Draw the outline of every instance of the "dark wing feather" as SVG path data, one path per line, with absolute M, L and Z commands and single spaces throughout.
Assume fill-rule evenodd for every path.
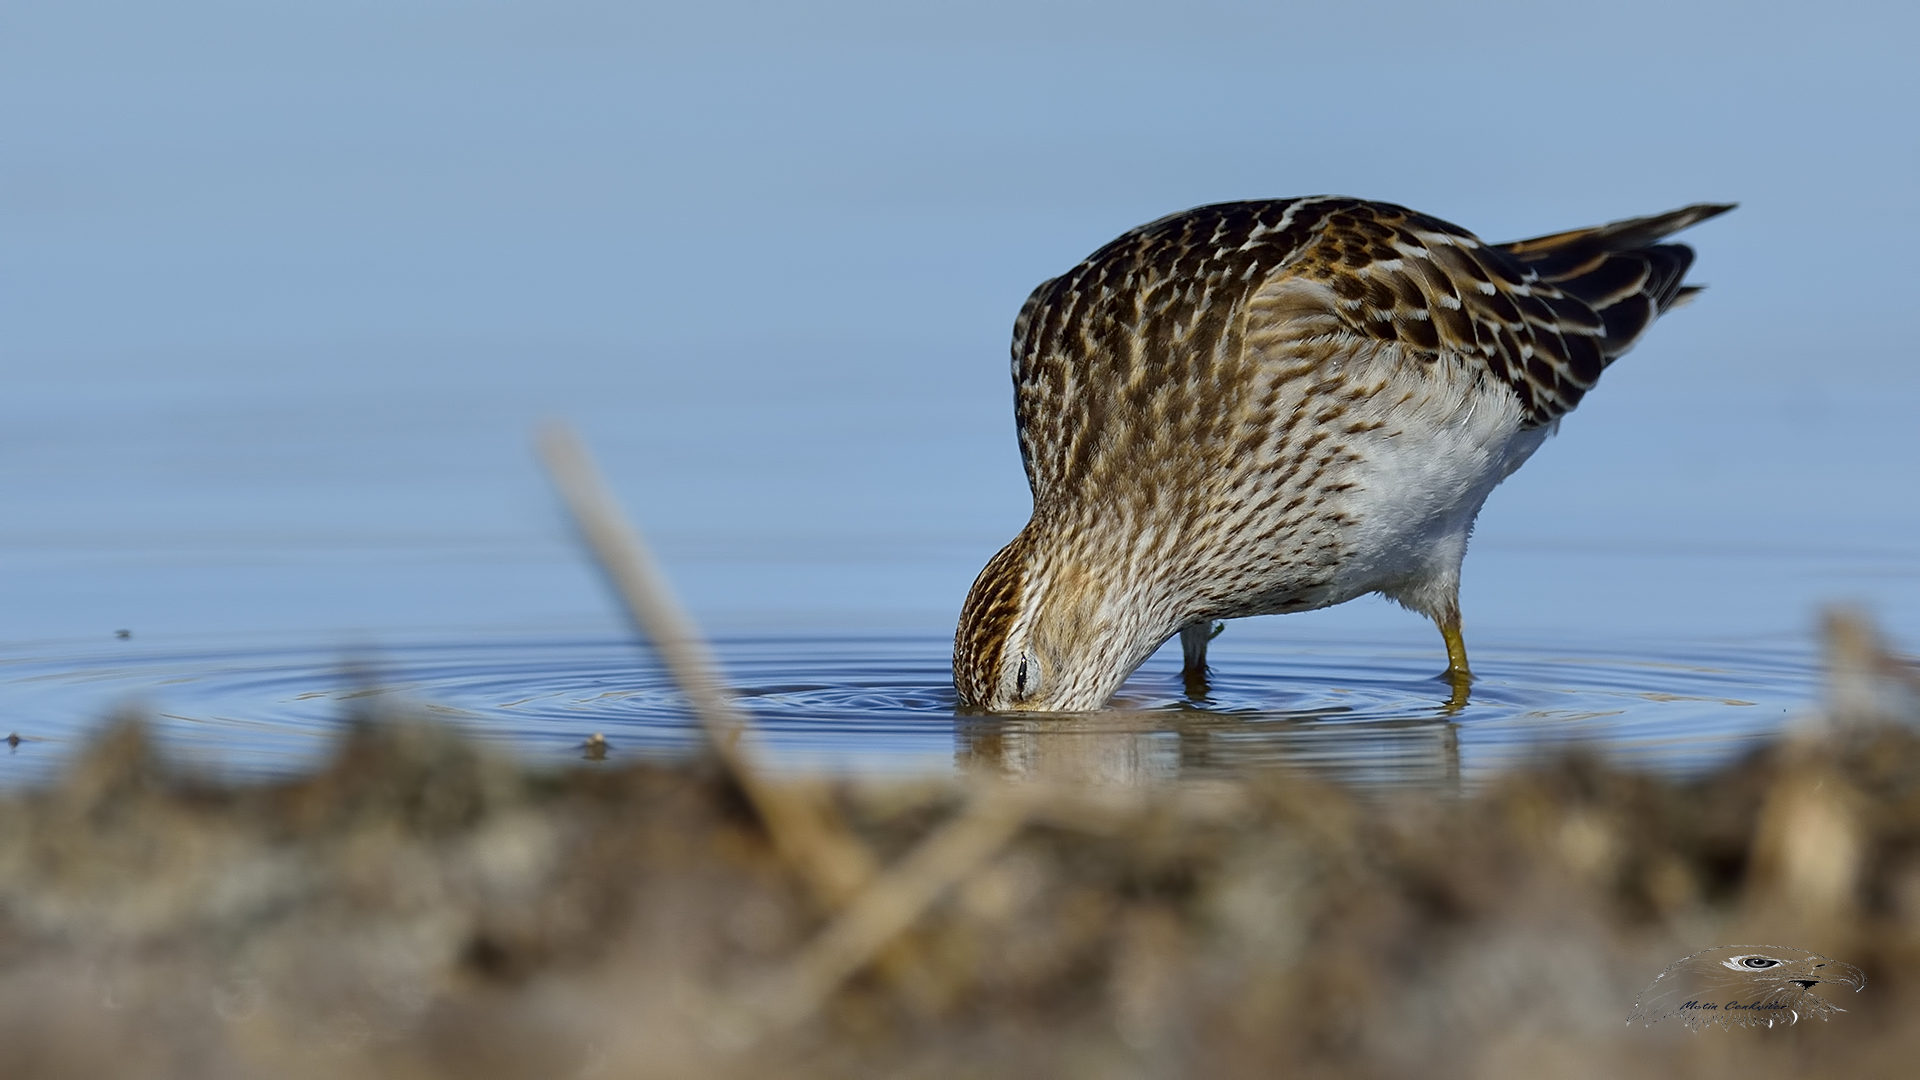
M 1498 249 L 1518 260 L 1548 283 L 1590 304 L 1605 320 L 1607 331 L 1602 343 L 1608 362 L 1625 352 L 1661 313 L 1697 294 L 1699 287 L 1686 286 L 1682 280 L 1694 257 L 1691 249 L 1683 245 L 1658 243 L 1666 236 L 1735 208 L 1733 204 L 1700 204 L 1667 213 L 1500 245 Z
M 1436 361 L 1445 354 L 1476 359 L 1517 394 L 1530 426 L 1546 425 L 1573 408 L 1596 381 L 1609 358 L 1602 348 L 1606 326 L 1591 304 L 1560 289 L 1508 253 L 1485 244 L 1457 226 L 1389 204 L 1363 203 L 1327 214 L 1323 225 L 1286 272 L 1293 282 L 1316 282 L 1331 293 L 1326 310 L 1350 332 L 1397 345 L 1416 358 Z

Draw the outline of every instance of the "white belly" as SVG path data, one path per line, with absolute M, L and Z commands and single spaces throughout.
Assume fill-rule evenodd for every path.
M 1538 448 L 1553 428 L 1524 429 L 1518 399 L 1504 387 L 1471 379 L 1459 370 L 1450 377 L 1397 378 L 1380 396 L 1382 426 L 1353 436 L 1349 444 L 1356 456 L 1343 479 L 1354 485 L 1344 494 L 1339 508 L 1352 523 L 1344 535 L 1349 554 L 1333 575 L 1327 603 L 1339 603 L 1377 590 L 1431 614 L 1426 593 L 1437 601 L 1454 593 L 1472 524 L 1490 492 Z

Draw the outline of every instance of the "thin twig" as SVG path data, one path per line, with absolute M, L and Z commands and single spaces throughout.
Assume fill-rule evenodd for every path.
M 913 926 L 952 887 L 995 856 L 1029 823 L 1103 834 L 1127 834 L 1154 805 L 1138 792 L 1027 784 L 1012 786 L 981 782 L 966 807 L 879 875 L 831 924 L 814 936 L 778 976 L 760 986 L 758 994 L 741 1003 L 745 1010 L 726 1017 L 747 1042 L 787 1030 L 812 1017 L 845 981 L 878 959 L 887 946 Z M 1160 806 L 1179 817 L 1216 822 L 1243 819 L 1247 811 L 1245 790 L 1236 785 L 1201 785 L 1181 790 Z
M 951 887 L 998 853 L 1015 836 L 1027 820 L 1029 798 L 1020 790 L 994 785 L 978 791 L 964 810 L 933 833 L 871 883 L 835 921 L 815 936 L 780 975 L 764 987 L 756 1016 L 764 1034 L 786 1029 L 810 1017 L 845 980 L 872 962 L 889 943 L 906 930 Z
M 650 640 L 694 712 L 715 755 L 752 804 L 781 855 L 813 887 L 817 899 L 830 908 L 840 906 L 874 874 L 873 855 L 847 828 L 818 790 L 801 785 L 770 785 L 753 765 L 740 737 L 750 726 L 749 718 L 731 699 L 712 650 L 675 597 L 639 533 L 629 525 L 575 433 L 566 424 L 554 422 L 541 429 L 538 442 L 541 455 L 593 556 L 615 589 L 637 629 Z

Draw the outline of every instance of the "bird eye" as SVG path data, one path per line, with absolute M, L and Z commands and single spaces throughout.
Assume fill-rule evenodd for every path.
M 1012 671 L 1012 685 L 1013 697 L 1017 700 L 1029 699 L 1039 692 L 1042 680 L 1042 666 L 1039 658 L 1022 648 Z
M 1741 961 L 1744 966 L 1753 969 L 1764 969 L 1780 965 L 1780 961 L 1764 957 L 1746 957 Z

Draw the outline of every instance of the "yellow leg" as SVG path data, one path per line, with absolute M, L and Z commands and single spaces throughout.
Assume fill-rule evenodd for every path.
M 1453 686 L 1446 708 L 1450 712 L 1458 711 L 1468 703 L 1472 678 L 1461 628 L 1459 616 L 1455 615 L 1437 622 L 1445 643 L 1449 663 L 1445 676 Z

